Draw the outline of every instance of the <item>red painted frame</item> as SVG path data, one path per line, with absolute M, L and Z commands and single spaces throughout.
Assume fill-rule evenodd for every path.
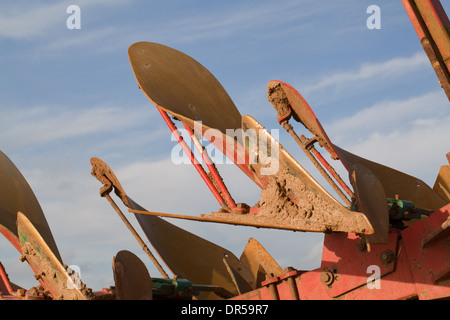
M 450 204 L 429 215 L 428 219 L 418 222 L 403 230 L 392 230 L 389 235 L 389 240 L 387 244 L 372 244 L 370 252 L 360 249 L 360 238 L 353 234 L 333 233 L 325 235 L 321 266 L 315 270 L 307 271 L 295 270 L 263 282 L 260 288 L 233 298 L 235 300 L 270 300 L 287 299 L 318 300 L 335 299 L 358 300 L 439 299 L 450 298 L 450 245 L 449 228 L 442 228 L 445 222 L 450 222 Z M 370 278 L 374 278 L 375 274 L 368 272 L 368 266 L 377 266 L 380 271 L 379 277 L 374 281 L 378 281 L 379 288 L 372 288 L 367 283 Z M 295 291 L 288 281 L 295 283 Z

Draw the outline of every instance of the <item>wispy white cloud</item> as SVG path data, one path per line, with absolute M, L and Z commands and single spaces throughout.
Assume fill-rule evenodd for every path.
M 292 1 L 285 1 L 278 3 L 262 3 L 247 5 L 244 3 L 240 4 L 238 10 L 233 6 L 231 11 L 227 6 L 222 10 L 206 15 L 200 12 L 194 16 L 179 20 L 172 25 L 174 31 L 179 35 L 184 35 L 178 40 L 183 41 L 191 41 L 195 40 L 241 33 L 244 30 L 249 31 L 253 29 L 263 27 L 265 31 L 269 31 L 281 24 L 285 25 L 291 22 L 304 18 L 312 16 L 321 10 L 319 7 L 304 2 Z
M 66 29 L 66 21 L 69 16 L 67 12 L 67 7 L 73 3 L 66 1 L 50 2 L 30 1 L 15 1 L 12 3 L 6 4 L 2 4 L 2 9 L 0 13 L 0 37 L 12 38 L 12 39 L 36 41 L 51 34 L 55 34 L 59 31 Z M 121 1 L 119 0 L 113 0 L 109 1 L 103 0 L 81 0 L 76 3 L 82 10 L 105 6 L 109 7 L 126 4 L 134 0 Z
M 381 101 L 348 117 L 334 120 L 332 124 L 327 129 L 342 140 L 346 140 L 350 138 L 354 141 L 361 141 L 369 135 L 382 134 L 383 132 L 404 131 L 414 128 L 418 128 L 442 121 L 440 117 L 448 115 L 448 106 L 442 91 L 433 91 L 421 96 L 417 96 L 404 100 L 391 100 Z M 358 132 L 358 136 L 354 137 L 354 132 Z M 347 129 L 352 128 L 352 130 Z
M 144 123 L 149 120 L 154 110 L 146 107 L 142 108 L 135 112 L 131 112 L 126 108 L 115 106 L 94 106 L 90 108 L 72 108 L 65 106 L 37 106 L 26 108 L 10 108 L 0 111 L 0 126 L 2 130 L 0 137 L 0 144 L 4 147 L 9 146 L 12 142 L 16 148 L 28 146 L 33 144 L 84 136 L 84 135 L 102 132 L 112 132 L 116 130 L 121 130 Z
M 450 112 L 447 99 L 444 92 L 440 90 L 403 100 L 381 101 L 368 108 L 364 109 L 352 116 L 335 120 L 331 123 L 324 126 L 333 143 L 370 160 L 384 164 L 396 169 L 416 176 L 433 185 L 440 166 L 445 164 L 445 154 L 450 151 L 450 144 L 448 140 L 450 136 Z
M 110 42 L 108 40 L 114 39 L 120 31 L 119 32 L 120 28 L 114 27 L 106 27 L 93 30 L 88 31 L 90 32 L 80 32 L 69 37 L 58 37 L 53 41 L 46 45 L 40 48 L 41 52 L 40 51 L 41 56 L 43 52 L 60 52 L 66 49 L 77 47 L 90 46 L 95 43 L 100 44 L 94 47 L 95 51 L 98 52 L 102 51 L 105 44 Z
M 305 86 L 301 89 L 304 93 L 309 94 L 312 92 L 331 88 L 334 89 L 339 89 L 353 87 L 369 80 L 374 81 L 378 80 L 378 81 L 395 76 L 397 77 L 406 73 L 417 70 L 421 68 L 430 66 L 426 55 L 422 52 L 419 52 L 409 57 L 397 57 L 386 61 L 373 63 L 365 63 L 360 66 L 359 69 L 346 72 L 337 72 L 323 77 L 313 84 Z
M 15 39 L 31 39 L 37 37 L 43 36 L 50 30 L 60 23 L 64 25 L 66 17 L 65 14 L 67 6 L 62 3 L 52 3 L 48 4 L 36 3 L 30 3 L 29 1 L 27 5 L 22 4 L 17 5 L 8 5 L 2 6 L 2 10 L 0 14 L 0 36 Z
M 113 285 L 111 258 L 119 250 L 128 249 L 140 255 L 144 262 L 149 262 L 134 239 L 110 206 L 98 193 L 100 185 L 90 174 L 89 153 L 85 149 L 96 135 L 109 136 L 100 143 L 109 152 L 98 155 L 110 165 L 131 197 L 149 210 L 198 215 L 218 208 L 218 204 L 191 165 L 175 165 L 167 158 L 153 162 L 142 152 L 159 153 L 148 140 L 160 134 L 169 137 L 167 128 L 152 127 L 152 136 L 134 135 L 137 126 L 154 125 L 149 105 L 134 114 L 115 104 L 82 109 L 71 109 L 65 106 L 31 106 L 24 110 L 12 107 L 6 112 L 0 109 L 0 146 L 14 151 L 15 157 L 23 164 L 19 167 L 32 186 L 44 210 L 66 263 L 80 265 L 86 284 L 96 289 Z M 65 35 L 66 9 L 72 2 L 16 1 L 3 5 L 0 14 L 0 37 L 33 43 L 41 57 L 51 51 L 62 52 L 74 47 L 84 48 L 95 43 L 102 49 L 122 47 L 141 40 L 158 41 L 166 43 L 197 41 L 229 37 L 252 39 L 258 37 L 269 42 L 277 36 L 300 32 L 304 35 L 310 31 L 310 38 L 322 39 L 323 34 L 314 32 L 323 28 L 323 12 L 327 18 L 341 16 L 334 14 L 342 4 L 312 5 L 318 1 L 287 1 L 282 3 L 264 2 L 255 6 L 246 4 L 224 6 L 225 10 L 206 10 L 202 7 L 193 8 L 189 17 L 178 9 L 173 11 L 175 15 L 165 20 L 166 12 L 161 12 L 161 21 L 131 21 L 127 19 L 105 23 L 102 9 L 125 4 L 130 1 L 112 0 L 82 0 L 75 2 L 81 7 L 83 20 L 89 8 L 96 8 L 91 30 L 83 29 L 69 38 Z M 422 178 L 435 176 L 450 147 L 446 138 L 450 136 L 448 103 L 439 91 L 405 100 L 380 101 L 348 118 L 336 120 L 324 126 L 333 142 L 362 156 L 408 172 Z M 285 267 L 290 265 L 301 268 L 318 267 L 322 245 L 321 234 L 317 235 L 173 220 L 169 221 L 231 250 L 239 256 L 248 238 L 254 237 Z M 393 77 L 407 76 L 409 72 L 430 68 L 424 53 L 396 58 L 381 62 L 372 62 L 310 82 L 307 91 L 320 94 L 330 89 L 339 89 Z M 224 179 L 236 200 L 252 204 L 258 197 L 258 190 L 247 177 L 230 166 L 225 168 Z M 274 111 L 266 100 L 265 83 L 253 79 L 253 89 L 242 103 L 250 114 L 262 115 L 261 104 L 271 117 Z M 49 142 L 58 142 L 58 146 L 76 141 L 75 145 L 62 150 L 55 148 L 39 148 Z M 294 52 L 303 52 L 301 38 L 295 33 L 295 39 L 300 45 Z M 344 27 L 336 23 L 335 35 L 344 31 Z M 119 146 L 134 144 L 126 153 Z M 279 46 L 280 53 L 293 48 L 288 46 Z M 317 41 L 310 44 L 317 48 L 324 44 Z M 9 55 L 21 54 L 19 50 L 12 50 Z M 239 41 L 234 41 L 234 48 L 239 47 Z M 118 11 L 112 10 L 107 12 L 113 15 Z M 225 45 L 218 50 L 230 49 Z M 317 72 L 327 72 L 319 67 Z M 350 22 L 346 28 L 354 28 Z M 97 151 L 97 145 L 90 150 Z

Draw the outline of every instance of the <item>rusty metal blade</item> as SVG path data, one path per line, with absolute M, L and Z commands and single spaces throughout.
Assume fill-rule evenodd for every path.
M 247 170 L 245 165 L 246 161 L 240 141 L 241 135 L 236 135 L 234 131 L 241 128 L 241 115 L 228 94 L 217 79 L 201 64 L 189 56 L 177 50 L 160 44 L 147 42 L 138 42 L 129 47 L 128 54 L 132 69 L 139 86 L 150 101 L 159 108 L 193 128 L 196 134 L 201 134 L 230 159 L 248 176 L 257 184 L 261 186 L 252 173 Z
M 450 101 L 450 36 L 449 32 L 450 28 L 450 22 L 444 9 L 439 1 L 431 1 L 401 0 L 419 38 L 425 53 L 426 53 L 439 80 L 439 84 L 442 88 Z
M 153 296 L 152 289 L 152 280 L 148 271 L 145 265 L 136 255 L 131 252 L 126 250 L 122 250 L 117 253 L 113 260 L 113 268 L 116 292 L 118 300 L 152 300 Z
M 450 202 L 450 166 L 446 165 L 442 166 L 441 166 L 440 170 L 436 179 L 433 189 L 438 195 L 448 202 Z
M 24 177 L 14 164 L 4 153 L 0 151 L 0 232 L 6 236 L 20 253 L 20 245 L 18 241 L 17 227 L 16 225 L 18 211 L 24 212 L 28 219 L 38 231 L 59 261 L 62 261 L 61 257 L 47 221 L 40 205 L 34 193 Z
M 262 191 L 259 209 L 258 213 L 244 213 L 246 214 L 217 212 L 199 217 L 151 212 L 141 209 L 133 208 L 129 211 L 146 216 L 161 216 L 174 218 L 227 224 L 251 226 L 261 228 L 271 228 L 296 231 L 325 232 L 335 231 L 340 232 L 349 232 L 361 234 L 372 234 L 374 230 L 366 216 L 362 213 L 349 210 L 330 195 L 255 119 L 246 115 L 243 119 L 243 130 L 251 139 L 243 138 L 248 149 L 246 153 L 257 160 L 249 163 L 249 167 L 261 181 L 267 181 Z M 258 161 L 263 156 L 270 155 L 271 161 Z M 275 167 L 271 168 L 272 163 Z
M 35 278 L 39 280 L 44 289 L 49 291 L 54 299 L 59 300 L 89 300 L 93 298 L 92 291 L 84 286 L 81 282 L 81 279 L 69 275 L 59 258 L 53 252 L 39 232 L 25 214 L 18 212 L 17 217 L 17 230 L 21 245 L 21 250 L 24 257 L 35 273 Z
M 251 219 L 255 222 L 260 221 L 263 226 L 268 220 L 272 224 L 291 226 L 295 226 L 304 231 L 312 231 L 321 232 L 336 231 L 373 234 L 373 228 L 364 214 L 347 209 L 326 191 L 270 134 L 267 130 L 252 117 L 245 115 L 242 122 L 244 132 L 250 131 L 257 135 L 257 139 L 249 139 L 246 145 L 249 149 L 248 154 L 255 159 L 260 159 L 269 155 L 270 161 L 255 161 L 250 165 L 257 176 L 259 174 L 262 180 L 266 176 L 269 182 L 262 191 L 260 203 L 261 207 L 259 213 L 252 218 L 249 214 L 246 219 Z
M 239 293 L 238 292 L 223 262 L 223 258 L 227 256 L 238 264 L 238 260 L 233 253 L 207 240 L 174 225 L 156 216 L 135 213 L 136 218 L 148 239 L 153 247 L 172 273 L 183 279 L 187 279 L 193 283 L 217 286 L 221 287 L 235 294 Z M 131 204 L 132 209 L 147 211 L 130 198 L 128 198 Z
M 223 261 L 236 287 L 238 291 L 238 294 L 242 294 L 250 291 L 256 289 L 256 284 L 255 279 L 251 273 L 246 266 L 241 261 L 237 261 L 232 257 L 224 256 Z
M 205 67 L 189 56 L 179 51 L 160 44 L 147 42 L 139 42 L 130 46 L 128 50 L 129 59 L 135 76 L 140 88 L 153 103 L 176 117 L 184 120 L 192 125 L 194 121 L 201 121 L 204 126 L 217 129 L 226 134 L 226 129 L 236 129 L 240 128 L 241 115 L 226 91 L 219 82 Z
M 235 257 L 233 253 L 217 245 L 198 236 L 172 224 L 156 216 L 135 213 L 135 216 L 146 236 L 157 253 L 166 266 L 170 269 L 173 274 L 181 278 L 186 279 L 195 284 L 211 285 L 221 287 L 234 294 L 238 293 L 236 288 L 223 262 L 223 258 L 227 256 L 237 264 L 240 261 Z M 131 209 L 145 211 L 146 210 L 130 198 L 125 192 L 119 181 L 111 169 L 101 160 L 95 157 L 96 161 L 90 161 L 93 165 L 97 164 L 97 167 L 93 166 L 93 175 L 106 186 L 110 185 L 110 188 L 114 188 L 116 193 L 121 199 L 127 207 Z M 207 296 L 212 299 L 216 297 L 214 293 Z
M 332 157 L 337 160 L 337 155 L 320 123 L 303 97 L 295 89 L 284 82 L 274 80 L 269 82 L 267 87 L 268 95 L 268 99 L 278 113 L 278 120 L 280 124 L 294 139 L 320 173 L 344 202 L 346 205 L 351 206 L 351 200 L 354 196 L 353 193 L 344 181 L 335 170 L 322 156 L 319 151 L 315 148 L 314 143 L 317 142 L 328 150 Z M 307 138 L 302 134 L 298 136 L 293 127 L 289 122 L 291 115 L 298 121 L 304 124 L 305 127 L 315 135 L 311 138 Z
M 277 277 L 281 275 L 285 272 L 275 260 L 258 241 L 250 237 L 246 245 L 240 259 L 248 268 L 253 275 L 256 280 L 258 287 L 262 281 L 266 280 L 266 275 L 273 274 L 273 277 Z
M 355 164 L 350 173 L 350 180 L 353 186 L 357 200 L 358 210 L 366 215 L 374 229 L 374 234 L 367 235 L 368 242 L 373 244 L 380 243 L 387 243 L 388 239 L 389 225 L 389 214 L 386 199 L 386 195 L 380 182 L 372 172 L 367 168 L 360 164 Z
M 292 115 L 296 121 L 301 123 L 318 139 L 319 145 L 327 149 L 333 159 L 337 159 L 338 155 L 334 149 L 332 144 L 326 133 L 316 116 L 307 102 L 298 91 L 287 83 L 277 80 L 272 80 L 267 84 L 268 95 L 268 99 L 276 108 L 280 119 L 287 116 Z
M 411 201 L 418 208 L 435 211 L 446 205 L 448 203 L 443 199 L 424 182 L 417 178 L 391 168 L 363 158 L 355 155 L 335 145 L 335 148 L 338 153 L 341 160 L 347 168 L 351 168 L 358 164 L 360 164 L 367 168 L 377 177 L 385 191 L 387 198 L 396 198 L 397 194 L 400 199 Z

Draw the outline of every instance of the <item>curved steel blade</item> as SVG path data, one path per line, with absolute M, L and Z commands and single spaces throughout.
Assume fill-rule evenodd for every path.
M 210 215 L 203 215 L 195 220 L 210 222 L 251 226 L 261 228 L 272 228 L 288 230 L 318 232 L 348 232 L 362 234 L 372 234 L 374 230 L 366 216 L 360 212 L 352 211 L 345 207 L 329 194 L 256 120 L 246 114 L 242 119 L 245 146 L 249 149 L 245 152 L 250 156 L 249 168 L 264 185 L 261 195 L 259 211 L 253 214 L 232 214 L 220 212 L 214 212 Z M 133 213 L 138 214 L 168 216 L 175 218 L 188 219 L 193 217 L 187 216 L 161 214 L 133 208 Z
M 450 166 L 446 165 L 441 166 L 441 167 L 433 187 L 433 190 L 445 200 L 450 203 Z
M 319 144 L 327 149 L 331 155 L 333 159 L 337 159 L 338 155 L 334 149 L 332 144 L 326 133 L 316 116 L 307 102 L 298 91 L 287 83 L 277 80 L 272 80 L 267 84 L 268 95 L 268 99 L 275 106 L 280 118 L 280 117 L 287 116 L 292 109 L 292 115 L 296 121 L 301 122 L 311 133 L 317 137 Z
M 234 294 L 238 294 L 237 288 L 231 278 L 225 264 L 223 262 L 224 257 L 228 257 L 228 263 L 235 265 L 239 265 L 239 260 L 233 253 L 209 241 L 172 224 L 158 217 L 143 214 L 135 213 L 136 218 L 148 239 L 163 261 L 172 272 L 179 277 L 186 279 L 195 284 L 211 285 L 221 287 Z M 145 211 L 145 209 L 128 197 L 132 209 Z M 215 296 L 211 294 L 208 294 L 211 299 Z
M 445 200 L 443 199 L 424 182 L 417 178 L 391 168 L 363 158 L 353 154 L 335 145 L 335 148 L 339 155 L 339 157 L 346 167 L 352 169 L 355 165 L 360 164 L 369 169 L 377 178 L 380 182 L 388 198 L 394 199 L 398 195 L 400 199 L 411 201 L 418 208 L 435 211 L 441 208 L 447 204 Z
M 257 184 L 261 186 L 252 173 L 245 169 L 246 159 L 241 146 L 241 135 L 235 132 L 241 128 L 241 115 L 226 91 L 215 77 L 201 64 L 189 56 L 177 50 L 160 44 L 147 42 L 139 42 L 130 46 L 128 50 L 129 59 L 136 79 L 139 86 L 150 101 L 159 108 L 187 124 L 197 133 L 202 135 L 238 166 L 248 176 Z M 201 122 L 200 127 L 197 122 Z
M 144 263 L 134 254 L 126 250 L 122 250 L 117 253 L 113 260 L 113 268 L 116 292 L 119 300 L 152 300 L 153 296 L 152 289 L 152 280 L 148 271 Z
M 240 129 L 241 115 L 228 94 L 216 78 L 203 66 L 195 60 L 182 52 L 160 44 L 147 42 L 139 42 L 130 46 L 128 50 L 129 59 L 135 76 L 139 86 L 149 99 L 157 106 L 192 125 L 192 121 L 201 121 L 204 126 L 217 129 L 226 134 L 226 129 Z
M 49 291 L 55 300 L 89 300 L 93 299 L 93 294 L 91 289 L 85 287 L 80 278 L 69 275 L 63 264 L 48 245 L 45 240 L 29 219 L 22 212 L 18 212 L 17 217 L 17 227 L 23 255 L 35 273 L 35 276 L 42 285 L 44 289 Z
M 33 225 L 38 231 L 59 261 L 61 262 L 62 260 L 57 247 L 49 226 L 40 205 L 31 188 L 23 176 L 14 164 L 4 153 L 0 151 L 0 229 L 10 241 L 13 239 L 13 245 L 20 251 L 16 241 L 18 237 L 16 224 L 18 211 L 23 212 Z
M 186 279 L 195 284 L 211 285 L 221 287 L 236 295 L 238 292 L 233 282 L 223 261 L 224 256 L 228 256 L 232 264 L 238 265 L 239 261 L 233 253 L 221 247 L 198 236 L 172 224 L 159 217 L 135 213 L 136 218 L 149 241 L 164 263 L 171 271 L 174 275 Z M 126 193 L 114 173 L 105 162 L 97 158 L 91 158 L 91 164 L 93 165 L 92 174 L 108 188 L 114 188 L 116 193 L 121 199 L 125 205 L 131 209 L 147 211 L 130 198 Z M 208 294 L 208 298 L 215 298 L 215 294 Z
M 284 271 L 275 260 L 258 241 L 252 238 L 249 238 L 248 242 L 240 258 L 240 259 L 249 269 L 253 275 L 256 280 L 257 286 L 260 286 L 262 281 L 266 280 L 266 276 L 273 274 L 274 277 L 277 277 L 285 273 Z
M 249 148 L 248 153 L 255 160 L 250 165 L 255 173 L 262 180 L 266 179 L 268 181 L 261 193 L 260 209 L 258 213 L 253 215 L 229 215 L 214 213 L 214 217 L 219 217 L 225 220 L 244 224 L 249 222 L 258 224 L 262 227 L 276 227 L 288 229 L 296 228 L 296 230 L 319 232 L 330 232 L 328 231 L 362 233 L 369 234 L 373 233 L 373 229 L 365 215 L 359 212 L 354 212 L 346 208 L 327 192 L 270 134 L 267 130 L 252 117 L 245 115 L 242 122 L 243 131 L 249 138 L 245 146 Z
M 389 213 L 386 200 L 386 195 L 383 186 L 374 174 L 366 167 L 360 164 L 355 164 L 350 173 L 350 180 L 354 188 L 358 207 L 358 210 L 366 215 L 374 229 L 374 234 L 368 235 L 366 236 L 370 243 L 387 243 L 388 239 L 389 225 Z

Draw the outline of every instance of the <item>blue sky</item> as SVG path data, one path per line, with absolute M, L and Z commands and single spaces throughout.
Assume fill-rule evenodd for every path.
M 65 263 L 79 265 L 84 282 L 95 290 L 113 285 L 111 260 L 118 251 L 125 249 L 138 254 L 151 270 L 152 276 L 158 276 L 135 240 L 106 201 L 98 195 L 100 184 L 91 176 L 89 159 L 94 156 L 103 159 L 115 172 L 128 194 L 137 202 L 151 211 L 198 215 L 216 210 L 219 206 L 191 165 L 174 165 L 169 155 L 175 144 L 156 109 L 138 89 L 127 56 L 128 46 L 139 41 L 157 42 L 177 49 L 191 56 L 211 71 L 222 84 L 242 114 L 250 114 L 269 129 L 279 129 L 275 112 L 267 100 L 266 85 L 271 80 L 277 79 L 291 84 L 306 98 L 334 143 L 354 153 L 418 177 L 432 186 L 441 165 L 446 163 L 445 154 L 450 151 L 450 110 L 448 102 L 400 0 L 283 1 L 140 1 L 136 0 L 34 1 L 2 1 L 0 13 L 0 148 L 17 166 L 29 182 L 42 206 Z M 292 266 L 301 270 L 319 267 L 322 242 L 322 234 L 298 233 L 172 220 L 176 224 L 240 255 L 249 237 L 255 237 L 272 254 L 282 267 Z M 222 165 L 223 175 L 236 201 L 254 204 L 259 198 L 259 189 L 245 176 L 231 165 Z M 0 259 L 7 269 L 12 281 L 25 287 L 37 285 L 27 266 L 20 263 L 16 251 L 4 240 L 0 240 Z M 290 137 L 280 130 L 280 140 L 284 147 L 327 188 L 315 169 Z M 77 4 L 81 10 L 81 30 L 69 30 L 66 26 L 67 6 Z M 381 29 L 369 30 L 366 25 L 368 6 L 374 4 L 381 8 Z M 332 163 L 347 178 L 338 163 Z M 442 5 L 450 13 L 450 6 L 447 2 Z

